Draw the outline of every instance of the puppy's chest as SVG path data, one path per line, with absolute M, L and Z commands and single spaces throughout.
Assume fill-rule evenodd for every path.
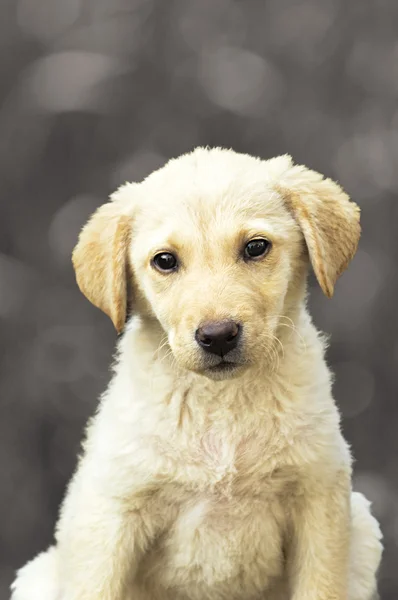
M 202 432 L 198 432 L 196 435 L 181 437 L 173 448 L 173 443 L 166 444 L 169 448 L 165 449 L 164 456 L 169 456 L 170 464 L 170 474 L 175 482 L 188 491 L 208 492 L 217 496 L 229 498 L 252 495 L 278 495 L 288 487 L 292 488 L 297 479 L 297 470 L 288 464 L 288 441 L 280 437 L 275 438 L 260 430 L 231 434 L 216 428 L 210 428 Z
M 186 593 L 183 597 L 199 600 L 205 597 L 224 598 L 256 598 L 283 569 L 283 542 L 287 519 L 285 495 L 288 488 L 292 489 L 296 477 L 295 472 L 282 462 L 277 447 L 268 440 L 268 452 L 264 445 L 265 439 L 261 432 L 253 432 L 249 435 L 226 435 L 218 429 L 209 429 L 201 435 L 193 436 L 178 445 L 178 454 L 172 443 L 163 447 L 164 457 L 169 460 L 166 467 L 170 484 L 163 490 L 174 510 L 170 526 L 164 534 L 143 568 L 144 575 L 162 586 Z

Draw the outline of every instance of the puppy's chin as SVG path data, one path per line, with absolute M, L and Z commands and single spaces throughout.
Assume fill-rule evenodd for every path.
M 218 365 L 201 370 L 199 373 L 209 379 L 216 381 L 221 381 L 233 379 L 238 378 L 246 369 L 248 365 L 236 363 L 225 363 L 223 362 Z

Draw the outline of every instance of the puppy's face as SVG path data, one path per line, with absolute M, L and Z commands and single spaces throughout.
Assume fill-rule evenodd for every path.
M 277 325 L 284 314 L 286 297 L 292 287 L 297 288 L 297 270 L 304 281 L 304 247 L 300 230 L 277 193 L 271 189 L 257 190 L 240 188 L 238 181 L 228 189 L 206 193 L 191 188 L 181 195 L 168 185 L 167 195 L 152 195 L 150 204 L 136 214 L 130 257 L 136 281 L 154 314 L 167 334 L 170 347 L 178 364 L 183 367 L 217 379 L 239 374 L 243 368 L 272 356 Z
M 73 256 L 80 286 L 86 295 L 112 317 L 118 329 L 122 328 L 126 305 L 126 282 L 121 281 L 130 272 L 135 290 L 135 309 L 158 320 L 165 332 L 172 352 L 180 367 L 217 379 L 237 376 L 248 366 L 271 360 L 276 349 L 278 326 L 303 299 L 309 252 L 317 276 L 325 292 L 331 296 L 334 281 L 355 251 L 359 230 L 357 212 L 337 185 L 305 169 L 293 167 L 288 157 L 264 161 L 226 151 L 199 150 L 170 163 L 140 184 L 126 186 L 116 194 L 114 200 L 95 222 L 95 215 L 85 229 Z M 101 264 L 88 266 L 95 246 Z M 102 282 L 98 269 L 105 260 L 107 266 L 103 268 Z M 334 252 L 333 265 L 329 252 Z M 93 295 L 93 286 L 100 286 Z

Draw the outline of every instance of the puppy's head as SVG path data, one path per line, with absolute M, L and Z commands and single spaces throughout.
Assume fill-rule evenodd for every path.
M 289 156 L 264 161 L 230 151 L 200 149 L 171 162 L 139 184 L 127 184 L 114 195 L 111 202 L 99 208 L 83 230 L 73 254 L 73 261 L 80 289 L 97 306 L 109 315 L 118 331 L 123 330 L 128 307 L 148 318 L 156 318 L 167 335 L 169 345 L 180 367 L 217 379 L 239 375 L 247 366 L 267 361 L 272 354 L 277 338 L 278 325 L 303 302 L 309 259 L 325 295 L 332 296 L 335 283 L 355 253 L 360 234 L 359 210 L 337 184 L 302 166 L 294 166 Z

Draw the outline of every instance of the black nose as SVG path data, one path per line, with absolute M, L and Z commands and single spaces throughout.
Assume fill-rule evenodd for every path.
M 240 336 L 240 325 L 231 320 L 225 320 L 223 321 L 213 322 L 207 323 L 197 329 L 195 336 L 197 343 L 207 352 L 221 356 L 224 356 L 236 347 Z

